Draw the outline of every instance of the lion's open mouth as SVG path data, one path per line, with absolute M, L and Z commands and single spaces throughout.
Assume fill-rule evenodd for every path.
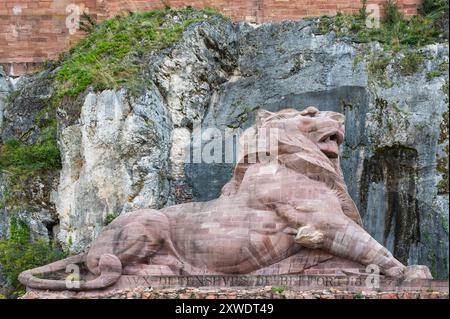
M 337 158 L 339 155 L 339 146 L 343 141 L 343 135 L 341 132 L 337 131 L 332 131 L 323 135 L 319 140 L 318 145 L 320 149 L 327 157 L 332 158 Z

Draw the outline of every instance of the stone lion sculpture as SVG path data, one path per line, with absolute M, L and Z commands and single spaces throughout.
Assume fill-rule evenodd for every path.
M 275 145 L 268 156 L 267 148 L 242 146 L 232 179 L 224 186 L 220 198 L 207 202 L 186 203 L 158 210 L 145 209 L 121 215 L 107 226 L 92 244 L 88 252 L 21 273 L 18 279 L 28 287 L 38 289 L 64 290 L 69 289 L 87 290 L 102 289 L 112 285 L 123 275 L 188 275 L 211 274 L 276 274 L 303 273 L 309 269 L 333 268 L 342 270 L 360 268 L 370 264 L 378 266 L 382 274 L 399 279 L 408 276 L 405 266 L 363 229 L 360 215 L 346 188 L 339 163 L 339 146 L 344 140 L 344 116 L 335 112 L 322 112 L 312 106 L 302 111 L 287 109 L 274 113 L 260 110 L 255 125 L 245 131 L 241 139 L 254 140 L 266 136 L 268 131 L 278 132 Z M 64 269 L 67 265 L 81 263 L 87 268 L 94 278 L 82 282 L 77 288 L 68 288 L 64 280 L 56 280 L 37 277 Z M 432 278 L 426 266 L 421 277 Z

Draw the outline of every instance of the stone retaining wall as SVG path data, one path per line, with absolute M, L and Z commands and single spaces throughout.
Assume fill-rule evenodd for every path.
M 448 292 L 443 292 L 428 290 L 420 291 L 405 291 L 399 292 L 385 291 L 381 292 L 371 291 L 365 291 L 353 292 L 334 289 L 307 291 L 298 291 L 286 289 L 279 287 L 268 286 L 259 288 L 209 288 L 205 289 L 199 288 L 172 288 L 156 290 L 149 288 L 138 288 L 118 290 L 111 291 L 107 293 L 96 293 L 92 294 L 68 292 L 29 292 L 20 298 L 24 299 L 448 299 Z

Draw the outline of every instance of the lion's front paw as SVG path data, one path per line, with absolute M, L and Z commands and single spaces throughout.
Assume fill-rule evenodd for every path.
M 406 267 L 396 266 L 394 267 L 392 267 L 384 271 L 385 275 L 389 277 L 396 278 L 403 278 L 404 272 L 404 268 Z
M 411 265 L 413 266 L 409 266 L 405 267 L 404 272 L 404 279 L 407 281 L 418 279 L 433 279 L 432 275 L 428 267 L 423 265 Z

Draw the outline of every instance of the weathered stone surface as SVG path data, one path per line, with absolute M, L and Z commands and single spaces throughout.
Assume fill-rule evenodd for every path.
M 22 172 L 11 172 L 7 169 L 0 172 L 0 239 L 8 238 L 10 234 L 11 217 L 15 217 L 27 226 L 30 236 L 30 240 L 41 238 L 48 239 L 53 236 L 53 229 L 58 223 L 54 206 L 51 200 L 51 193 L 56 189 L 58 172 L 47 171 L 30 174 L 26 174 Z M 0 68 L 0 141 L 2 145 L 10 139 L 19 140 L 25 144 L 32 144 L 40 137 L 42 132 L 36 122 L 36 117 L 48 104 L 52 91 L 51 72 L 43 72 L 32 76 L 28 76 L 16 79 L 6 77 Z M 8 296 L 9 288 L 8 283 L 0 275 L 0 292 Z
M 49 232 L 52 236 L 52 228 L 58 224 L 55 207 L 51 199 L 52 193 L 56 190 L 58 171 L 42 171 L 27 175 L 23 173 L 9 172 L 8 170 L 0 172 L 0 199 L 2 203 L 0 207 L 0 238 L 6 238 L 9 232 L 10 218 L 13 214 L 27 225 L 30 231 L 31 239 L 42 238 L 49 238 Z M 0 99 L 3 89 L 9 89 L 8 94 L 4 96 L 1 116 L 2 120 L 0 139 L 2 144 L 12 139 L 19 140 L 26 145 L 33 144 L 43 133 L 37 122 L 38 113 L 44 114 L 43 110 L 47 108 L 53 91 L 52 82 L 52 72 L 45 71 L 35 75 L 22 77 L 17 79 L 5 78 L 0 77 Z M 6 86 L 1 86 L 3 80 Z
M 428 267 L 424 266 L 416 265 L 412 265 L 414 266 L 407 266 L 404 271 L 405 276 L 408 280 L 423 279 L 432 279 L 432 276 Z
M 9 78 L 8 78 L 3 70 L 2 66 L 0 66 L 0 131 L 2 131 L 3 123 L 3 115 L 5 104 L 6 104 L 7 96 L 11 90 L 11 84 Z
M 82 251 L 99 233 L 108 218 L 114 218 L 123 212 L 142 207 L 162 207 L 167 200 L 169 193 L 167 182 L 168 170 L 168 158 L 170 146 L 170 117 L 160 101 L 160 97 L 156 90 L 130 102 L 124 92 L 105 91 L 98 95 L 90 93 L 86 96 L 81 112 L 79 124 L 71 125 L 61 131 L 61 149 L 63 165 L 56 202 L 60 223 L 60 230 L 58 237 L 65 246 L 73 251 Z
M 5 106 L 7 101 L 7 97 L 11 90 L 11 84 L 9 79 L 4 72 L 2 67 L 0 65 L 0 131 L 2 131 L 3 125 L 3 114 Z M 2 214 L 0 214 L 0 238 L 4 238 L 7 234 L 8 224 L 9 224 Z M 5 191 L 5 186 L 0 183 L 0 198 L 2 198 Z
M 349 291 L 334 289 L 326 289 L 310 291 L 298 291 L 287 288 L 269 286 L 264 288 L 229 288 L 225 289 L 221 288 L 211 289 L 206 290 L 203 288 L 181 288 L 161 289 L 148 291 L 148 288 L 140 288 L 117 290 L 112 291 L 105 294 L 96 293 L 56 292 L 28 292 L 20 299 L 128 299 L 220 299 L 326 299 L 448 299 L 448 291 L 423 291 L 419 290 L 404 292 L 394 292 L 388 291 L 384 292 L 364 291 Z

